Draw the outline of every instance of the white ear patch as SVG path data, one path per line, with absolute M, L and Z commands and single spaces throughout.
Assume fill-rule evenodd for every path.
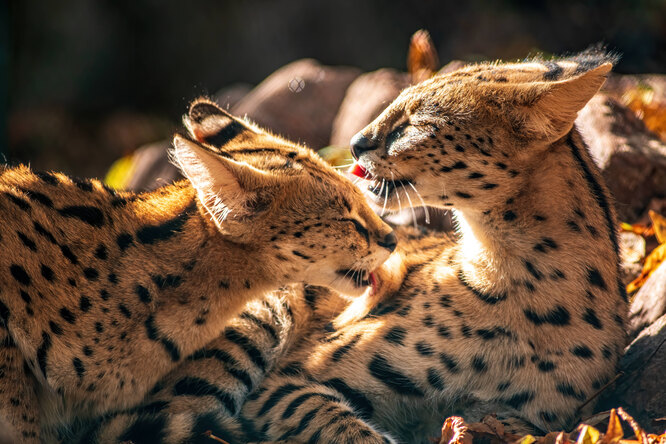
M 225 167 L 224 160 L 194 143 L 178 135 L 174 139 L 174 149 L 172 153 L 173 161 L 197 191 L 200 201 L 218 226 L 225 220 L 232 211 L 238 211 L 243 208 L 247 197 L 239 185 L 233 173 Z

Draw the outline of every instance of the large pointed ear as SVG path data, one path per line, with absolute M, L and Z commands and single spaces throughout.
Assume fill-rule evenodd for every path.
M 258 136 L 258 130 L 247 123 L 233 116 L 219 107 L 216 103 L 204 98 L 199 98 L 190 105 L 188 115 L 184 116 L 184 123 L 193 138 L 202 143 L 219 148 L 223 148 L 228 143 L 233 140 L 239 140 Z
M 521 131 L 531 136 L 551 142 L 558 139 L 567 133 L 573 125 L 578 113 L 600 89 L 612 67 L 612 63 L 604 63 L 577 76 L 558 81 L 548 82 L 529 83 L 524 86 L 531 92 L 522 96 L 528 99 L 528 105 L 518 103 L 511 116 L 520 123 Z
M 274 183 L 274 179 L 270 173 L 259 170 L 245 163 L 232 160 L 229 155 L 223 153 L 216 153 L 177 134 L 173 141 L 174 148 L 172 156 L 175 163 L 197 191 L 199 199 L 218 225 L 222 223 L 228 216 L 244 218 L 250 217 L 265 208 L 268 203 L 269 195 L 266 190 L 271 188 Z

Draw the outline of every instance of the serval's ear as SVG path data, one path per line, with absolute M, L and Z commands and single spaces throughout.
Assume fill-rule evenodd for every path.
M 182 118 L 185 125 L 193 139 L 199 142 L 224 150 L 225 146 L 232 141 L 237 142 L 253 138 L 260 134 L 259 130 L 246 122 L 233 116 L 219 107 L 216 103 L 204 98 L 199 98 L 191 103 L 188 114 Z
M 266 191 L 274 188 L 277 178 L 268 172 L 264 172 L 245 163 L 233 160 L 229 154 L 222 152 L 215 152 L 210 149 L 176 134 L 173 142 L 174 148 L 172 155 L 174 162 L 197 191 L 200 201 L 219 226 L 228 216 L 239 217 L 250 217 L 265 208 L 272 194 Z
M 551 142 L 558 139 L 570 131 L 579 112 L 600 89 L 612 67 L 612 63 L 606 62 L 572 77 L 557 81 L 526 83 L 515 87 L 515 100 L 509 101 L 513 109 L 508 112 L 516 125 L 526 136 Z

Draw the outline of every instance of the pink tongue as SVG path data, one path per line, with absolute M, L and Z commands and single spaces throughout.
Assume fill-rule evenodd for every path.
M 376 276 L 371 272 L 369 275 L 370 286 L 372 290 L 373 294 L 376 291 L 377 285 L 378 284 Z
M 366 179 L 370 179 L 369 173 L 359 164 L 357 163 L 351 168 L 350 173 L 361 178 Z

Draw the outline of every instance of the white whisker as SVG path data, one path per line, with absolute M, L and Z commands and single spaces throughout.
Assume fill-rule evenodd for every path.
M 425 213 L 425 222 L 428 226 L 430 223 L 430 218 L 429 211 L 422 197 L 418 191 L 415 187 L 410 181 L 407 182 L 415 192 L 417 196 L 420 200 Z
M 409 203 L 410 208 L 412 213 L 414 226 L 416 229 L 417 225 L 417 221 L 413 205 L 408 193 L 406 189 L 402 183 L 400 183 L 400 184 L 404 191 Z
M 396 195 L 398 202 L 399 207 L 399 211 L 402 211 L 401 200 L 399 196 L 399 190 L 397 190 L 397 187 L 394 180 L 394 175 L 392 171 L 390 171 L 392 179 L 393 186 L 396 191 Z
M 385 211 L 387 203 L 388 197 L 389 188 L 387 184 L 386 186 L 386 190 L 384 198 L 384 203 L 382 209 L 381 215 L 379 216 L 384 216 Z M 382 179 L 383 183 L 382 182 L 382 187 L 384 187 L 384 183 L 385 181 L 386 180 Z M 380 196 L 381 194 L 381 189 L 380 191 Z

